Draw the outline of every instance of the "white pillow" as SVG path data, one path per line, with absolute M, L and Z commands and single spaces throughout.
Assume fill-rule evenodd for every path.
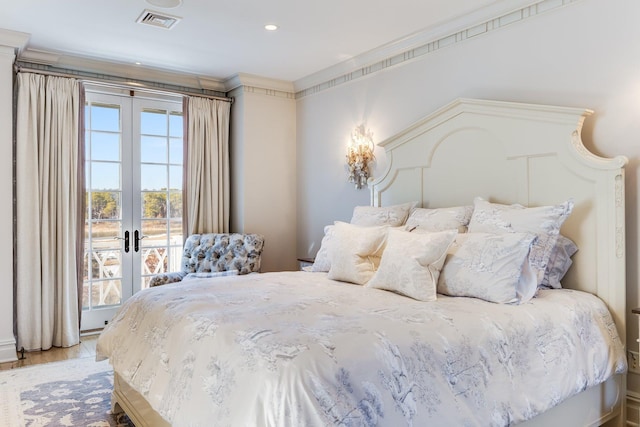
M 314 262 L 310 270 L 314 272 L 329 272 L 331 264 L 330 261 L 329 254 L 333 245 L 334 235 L 334 225 L 327 225 L 324 229 L 324 236 L 321 242 L 321 245 L 315 257 Z
M 551 253 L 545 272 L 544 278 L 541 284 L 543 286 L 558 289 L 562 288 L 561 281 L 568 271 L 572 264 L 572 260 L 571 257 L 577 252 L 578 248 L 576 244 L 570 239 L 562 235 L 559 235 L 555 246 Z
M 537 282 L 535 274 L 529 266 L 528 256 L 532 245 L 536 238 L 535 234 L 527 233 L 510 233 L 502 234 L 480 233 L 468 233 L 457 235 L 455 243 L 451 245 L 445 264 L 441 271 L 437 287 L 438 293 L 453 296 L 473 297 L 496 303 L 523 303 L 534 297 L 537 287 Z
M 465 233 L 473 212 L 473 206 L 458 206 L 460 207 L 440 208 L 416 208 L 411 211 L 405 225 L 406 230 L 422 232 L 423 231 L 432 232 L 456 229 L 461 233 Z
M 381 255 L 383 251 L 388 227 L 384 226 L 372 227 L 364 227 L 336 221 L 334 229 L 334 238 L 332 248 L 329 254 L 331 266 L 327 278 L 363 285 L 367 283 L 374 274 L 379 264 Z
M 411 209 L 417 205 L 417 201 L 408 203 L 384 207 L 364 206 L 357 206 L 354 208 L 352 217 L 350 223 L 352 224 L 364 226 L 378 226 L 383 225 L 396 226 L 400 226 L 404 225 Z
M 447 250 L 455 238 L 457 231 L 453 230 L 431 233 L 423 233 L 419 234 L 393 229 L 388 230 L 386 245 L 378 269 L 366 286 L 368 287 L 393 291 L 421 301 L 436 301 L 436 291 L 439 274 L 447 255 Z
M 479 197 L 474 200 L 474 209 L 469 226 L 469 233 L 534 233 L 538 238 L 531 249 L 530 261 L 537 278 L 538 285 L 542 284 L 546 268 L 552 251 L 555 245 L 562 225 L 573 209 L 573 201 L 568 201 L 558 205 L 526 208 L 520 205 L 505 205 L 489 202 Z
M 325 234 L 321 242 L 320 248 L 316 254 L 313 264 L 308 268 L 305 267 L 306 271 L 319 272 L 328 272 L 331 266 L 330 255 L 333 246 L 334 236 L 334 225 L 327 225 L 324 229 Z

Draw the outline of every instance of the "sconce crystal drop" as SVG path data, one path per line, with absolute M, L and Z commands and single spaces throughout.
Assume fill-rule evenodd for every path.
M 364 125 L 360 125 L 351 133 L 351 141 L 348 147 L 348 151 L 346 157 L 349 170 L 349 182 L 355 183 L 355 189 L 360 189 L 366 185 L 369 178 L 369 164 L 375 160 L 373 152 L 374 148 L 373 135 L 370 130 L 365 129 Z

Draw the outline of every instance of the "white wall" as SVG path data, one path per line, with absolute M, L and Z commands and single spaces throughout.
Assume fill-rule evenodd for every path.
M 374 133 L 374 140 L 380 141 L 394 134 L 420 118 L 459 97 L 493 99 L 592 108 L 596 113 L 585 122 L 583 137 L 586 147 L 603 156 L 625 155 L 631 159 L 626 171 L 628 323 L 627 347 L 637 350 L 638 322 L 629 310 L 640 305 L 638 294 L 638 264 L 640 255 L 638 233 L 638 168 L 640 164 L 640 48 L 640 2 L 625 0 L 580 0 L 556 9 L 441 49 L 404 63 L 301 98 L 297 104 L 298 170 L 298 256 L 313 256 L 320 245 L 323 226 L 335 220 L 349 220 L 354 205 L 370 203 L 367 190 L 356 190 L 348 183 L 344 160 L 345 148 L 351 130 L 363 121 Z M 629 389 L 640 392 L 640 378 L 633 374 L 629 376 Z M 377 149 L 377 169 L 385 165 L 384 153 Z
M 0 362 L 16 360 L 15 343 L 13 331 L 13 204 L 9 201 L 13 200 L 12 149 L 13 108 L 12 104 L 13 82 L 13 63 L 15 56 L 13 47 L 4 46 L 0 45 L 0 152 L 4 154 L 0 158 L 0 196 L 3 201 L 0 207 L 0 234 L 2 238 L 0 245 L 0 269 L 4 278 L 0 283 L 0 339 Z
M 235 100 L 232 106 L 230 139 L 231 143 L 231 174 L 232 178 L 231 231 L 261 234 L 265 236 L 265 246 L 262 257 L 262 271 L 297 270 L 296 251 L 296 142 L 295 103 L 294 94 L 243 86 L 231 92 Z
M 244 112 L 245 98 L 242 88 L 238 88 L 231 93 L 234 99 L 231 107 L 230 122 L 230 174 L 231 178 L 230 189 L 230 232 L 244 232 L 244 200 L 243 191 L 245 184 L 245 178 L 244 157 L 245 153 L 244 144 L 245 137 L 244 128 Z

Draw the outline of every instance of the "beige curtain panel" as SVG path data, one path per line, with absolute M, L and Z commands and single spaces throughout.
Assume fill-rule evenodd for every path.
M 53 346 L 68 347 L 79 343 L 78 263 L 77 254 L 81 242 L 78 238 L 78 222 L 83 222 L 79 192 L 82 183 L 78 181 L 79 143 L 80 87 L 77 80 L 26 73 L 18 73 L 18 85 L 16 142 L 17 230 L 17 288 L 16 295 L 18 347 L 27 350 L 47 349 Z
M 225 101 L 195 97 L 189 97 L 186 101 L 186 143 L 185 180 L 185 202 L 186 236 L 197 233 L 229 233 L 229 207 L 230 201 L 229 178 L 229 129 L 230 103 Z

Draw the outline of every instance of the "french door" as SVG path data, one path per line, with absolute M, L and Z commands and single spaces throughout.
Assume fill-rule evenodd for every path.
M 183 124 L 181 99 L 132 95 L 128 90 L 123 93 L 106 92 L 90 87 L 86 91 L 85 118 L 85 164 L 86 186 L 85 236 L 82 331 L 98 329 L 108 323 L 122 303 L 138 291 L 147 287 L 151 276 L 160 273 L 179 270 L 183 241 L 182 230 Z

